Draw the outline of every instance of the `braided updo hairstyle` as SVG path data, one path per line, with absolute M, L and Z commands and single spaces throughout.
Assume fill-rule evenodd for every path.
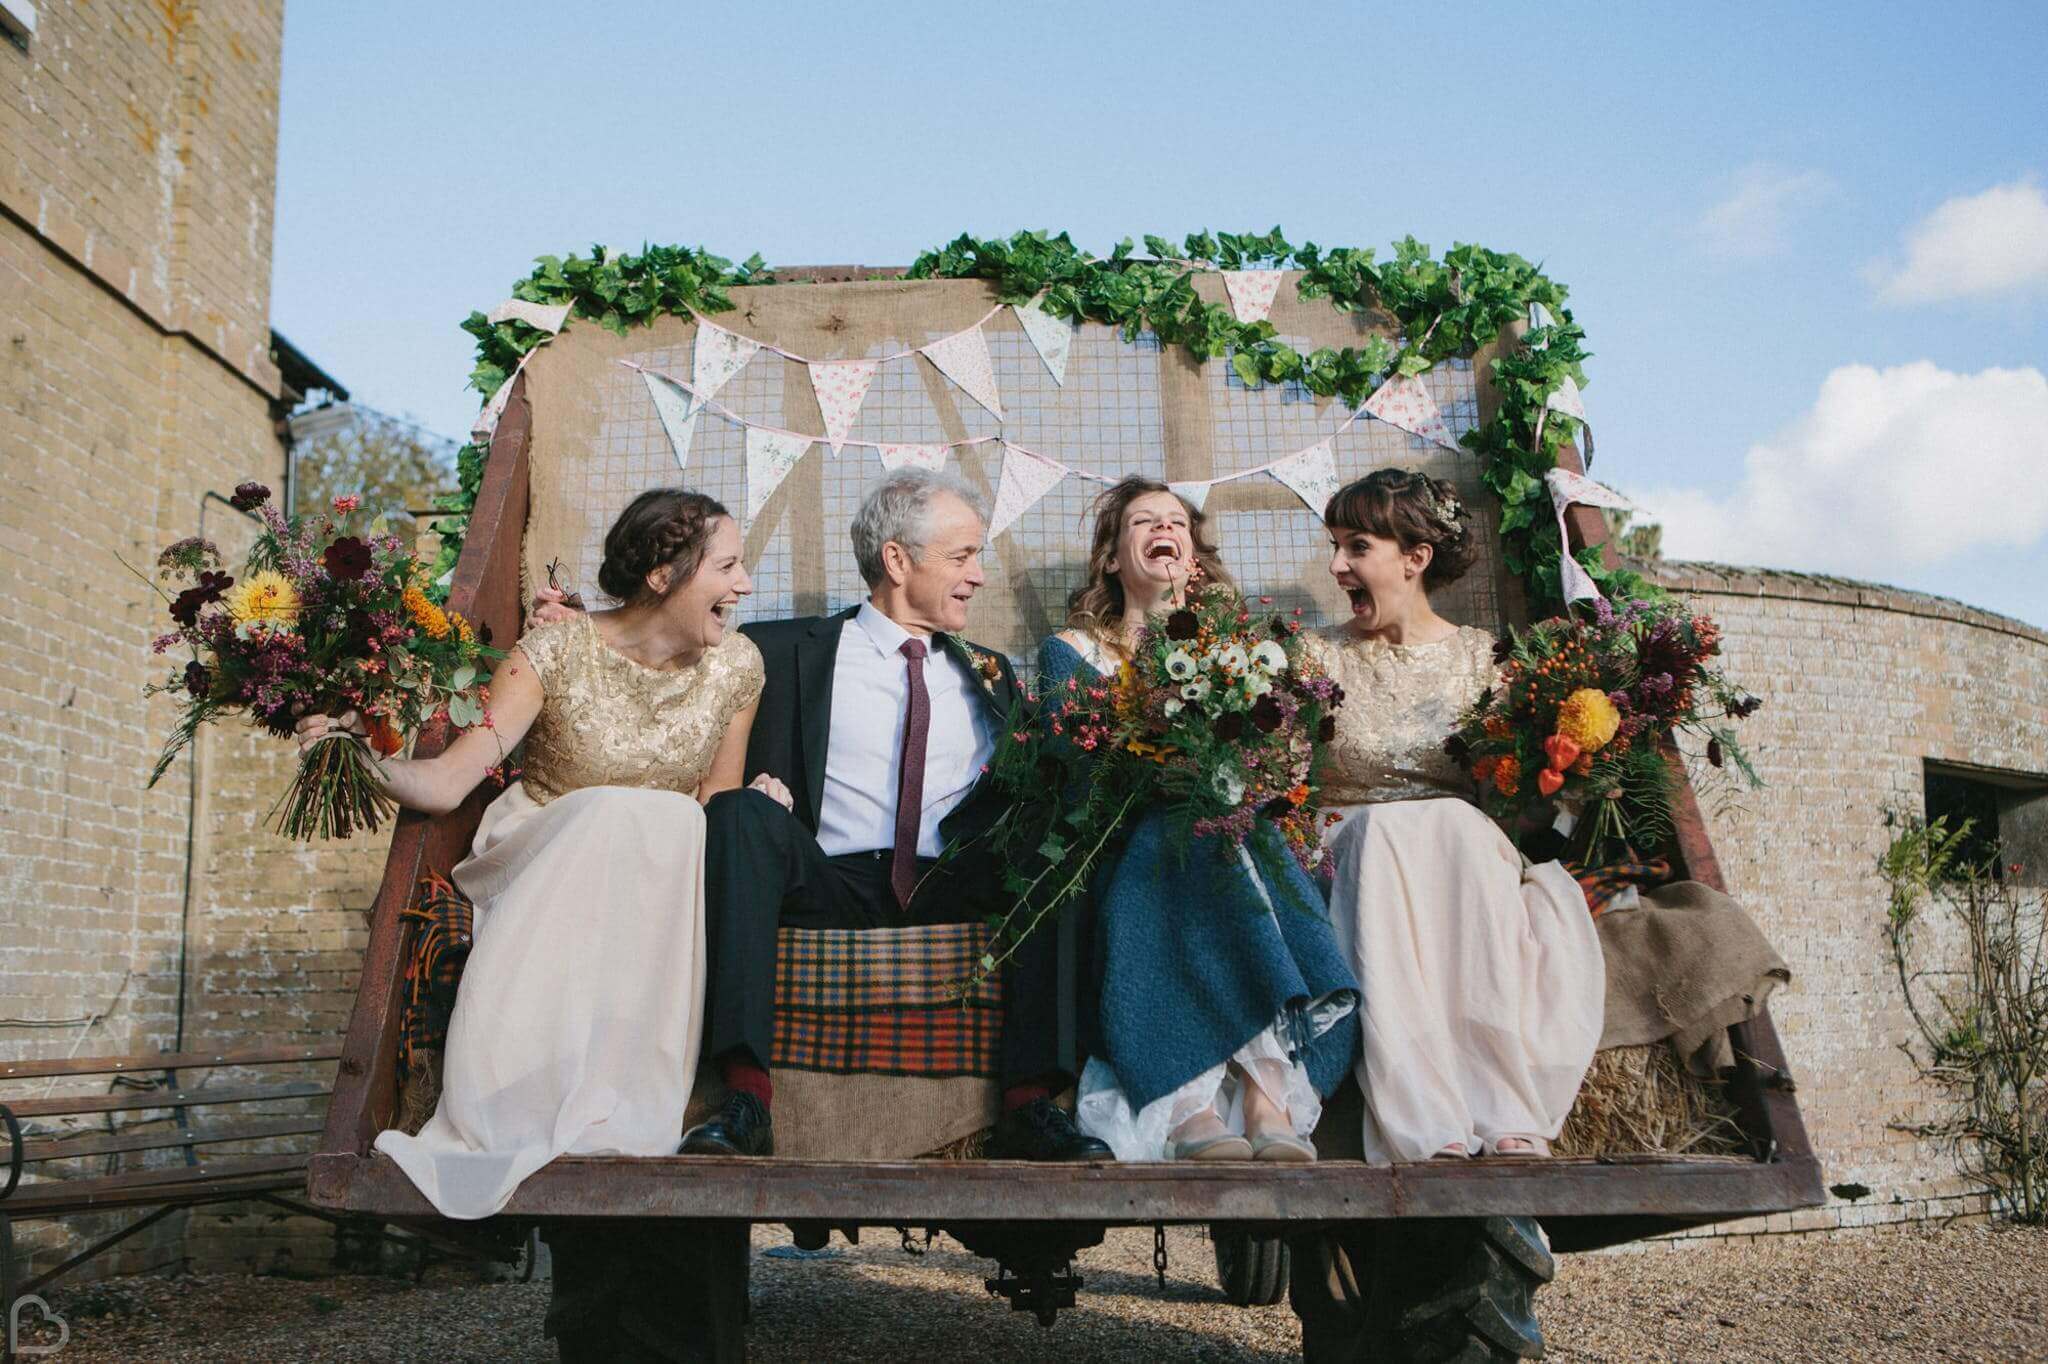
M 641 493 L 622 511 L 607 532 L 597 584 L 605 594 L 627 605 L 658 598 L 646 584 L 646 576 L 664 564 L 675 567 L 668 591 L 672 594 L 693 576 L 700 565 L 718 520 L 729 515 L 725 506 L 707 495 L 679 488 L 658 488 Z
M 1417 471 L 1385 467 L 1342 487 L 1329 499 L 1323 518 L 1329 531 L 1352 531 L 1395 541 L 1404 554 L 1422 543 L 1432 546 L 1432 558 L 1422 575 L 1424 588 L 1432 590 L 1455 582 L 1472 566 L 1477 552 L 1472 513 L 1464 506 L 1449 483 Z

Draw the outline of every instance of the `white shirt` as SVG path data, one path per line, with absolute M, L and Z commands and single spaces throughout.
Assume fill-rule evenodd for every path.
M 828 745 L 817 841 L 827 856 L 893 848 L 909 692 L 909 661 L 898 651 L 911 634 L 867 602 L 842 629 L 835 662 Z M 921 662 L 930 708 L 917 854 L 937 858 L 943 846 L 939 823 L 966 799 L 994 750 L 994 734 L 978 690 L 980 683 L 958 659 L 924 636 L 929 652 Z

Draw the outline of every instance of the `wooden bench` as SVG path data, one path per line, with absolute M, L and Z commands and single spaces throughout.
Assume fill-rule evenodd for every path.
M 338 1041 L 311 1047 L 238 1049 L 0 1063 L 0 1082 L 54 1081 L 110 1076 L 109 1092 L 22 1098 L 0 1095 L 0 1122 L 6 1133 L 6 1172 L 0 1183 L 0 1319 L 22 1293 L 32 1293 L 183 1207 L 255 1198 L 334 1223 L 335 1215 L 282 1196 L 303 1191 L 312 1142 L 301 1140 L 321 1133 L 333 1080 L 270 1080 L 254 1083 L 235 1078 L 213 1085 L 206 1073 L 231 1068 L 296 1066 L 334 1061 L 342 1054 Z M 40 1275 L 18 1284 L 12 1225 L 15 1220 L 59 1218 L 75 1214 L 144 1209 L 142 1215 Z M 172 1163 L 84 1176 L 66 1175 L 51 1168 L 66 1162 L 104 1158 L 110 1168 L 128 1157 L 147 1161 L 150 1152 L 178 1152 Z M 105 1115 L 105 1129 L 25 1134 L 24 1123 Z M 222 1155 L 212 1148 L 255 1143 L 287 1143 L 287 1149 Z M 309 1112 L 250 1112 L 248 1105 L 300 1100 Z M 23 1175 L 33 1164 L 41 1177 L 24 1182 Z

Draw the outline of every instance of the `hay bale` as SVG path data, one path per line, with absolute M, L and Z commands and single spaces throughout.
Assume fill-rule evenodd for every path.
M 1556 1155 L 1585 1157 L 1648 1154 L 1730 1155 L 1743 1153 L 1742 1135 L 1723 1082 L 1700 1079 L 1685 1068 L 1667 1043 L 1614 1048 L 1598 1053 L 1553 1149 Z

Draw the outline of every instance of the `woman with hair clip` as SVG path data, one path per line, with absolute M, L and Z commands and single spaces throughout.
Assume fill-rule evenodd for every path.
M 1332 551 L 1329 570 L 1350 599 L 1350 621 L 1310 637 L 1321 663 L 1346 691 L 1320 790 L 1325 807 L 1344 819 L 1328 846 L 1333 862 L 1332 921 L 1363 987 L 1363 1049 L 1356 1074 L 1365 1099 L 1364 1153 L 1376 1163 L 1489 1155 L 1546 1156 L 1575 1099 L 1602 1032 L 1605 978 L 1601 946 L 1579 885 L 1556 861 L 1531 866 L 1474 802 L 1470 775 L 1444 751 L 1445 741 L 1496 675 L 1492 635 L 1438 616 L 1430 595 L 1458 580 L 1476 556 L 1471 519 L 1448 483 L 1417 472 L 1384 468 L 1337 491 L 1324 513 Z
M 1357 993 L 1313 883 L 1284 852 L 1264 861 L 1287 869 L 1278 879 L 1220 837 L 1198 838 L 1183 850 L 1170 847 L 1162 811 L 1141 817 L 1115 861 L 1098 874 L 1094 887 L 1100 991 L 1097 1045 L 1080 1081 L 1076 1116 L 1083 1131 L 1110 1143 L 1119 1159 L 1314 1161 L 1310 1138 L 1322 1104 L 1355 1056 Z M 1182 602 L 1191 575 L 1229 584 L 1215 547 L 1205 539 L 1203 515 L 1164 484 L 1131 475 L 1098 498 L 1086 580 L 1071 596 L 1067 628 L 1043 641 L 1039 656 L 1040 691 L 1090 685 L 1128 660 L 1149 618 Z M 1255 836 L 1279 839 L 1262 823 Z
M 736 524 L 721 504 L 697 492 L 659 488 L 637 496 L 608 531 L 599 584 L 620 606 L 529 629 L 496 668 L 489 687 L 490 724 L 466 730 L 435 758 L 376 760 L 385 788 L 403 806 L 432 813 L 453 811 L 522 738 L 525 772 L 487 807 L 469 853 L 451 877 L 475 906 L 475 935 L 450 1022 L 438 1109 L 417 1137 L 389 1129 L 375 1139 L 444 1217 L 475 1220 L 500 1212 L 524 1178 L 562 1153 L 674 1154 L 698 1060 L 705 977 L 703 897 L 706 799 L 740 785 L 747 740 L 764 679 L 759 650 L 732 626 L 739 600 L 751 592 Z M 355 716 L 308 716 L 297 725 L 302 747 L 338 726 L 357 733 Z M 787 790 L 765 775 L 754 784 L 786 804 Z

